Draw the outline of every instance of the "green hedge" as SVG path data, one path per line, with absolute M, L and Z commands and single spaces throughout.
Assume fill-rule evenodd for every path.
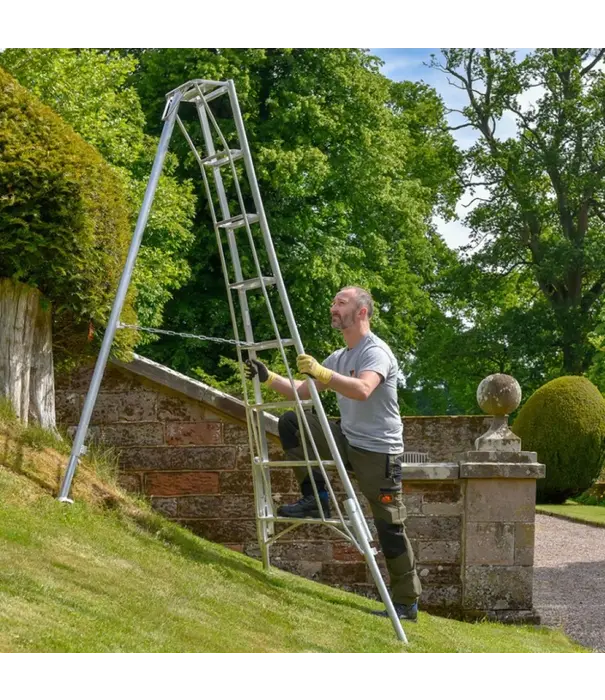
M 58 349 L 68 356 L 87 354 L 95 346 L 88 341 L 88 332 L 91 322 L 98 331 L 107 321 L 129 245 L 131 230 L 123 185 L 118 174 L 103 159 L 98 152 L 75 133 L 73 129 L 0 68 L 0 276 L 21 281 L 39 289 L 53 304 L 54 316 L 53 320 Z M 132 348 L 136 335 L 122 332 L 115 344 L 119 355 Z M 122 316 L 125 321 L 134 319 L 131 292 Z
M 546 478 L 537 481 L 537 502 L 542 503 L 563 503 L 567 498 L 580 494 L 590 486 L 599 474 L 605 458 L 605 401 L 597 388 L 587 378 L 576 376 L 568 376 L 558 378 L 544 385 L 531 396 L 522 408 L 511 429 L 522 439 L 522 449 L 537 452 L 539 461 L 546 465 Z

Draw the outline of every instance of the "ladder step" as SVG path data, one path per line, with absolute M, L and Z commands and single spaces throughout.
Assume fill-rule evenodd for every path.
M 271 349 L 275 349 L 279 348 L 279 342 L 276 338 L 276 340 L 271 340 L 251 343 L 245 347 L 249 350 L 259 351 Z M 286 347 L 293 346 L 296 342 L 292 339 L 282 339 L 281 342 L 282 346 Z
M 243 290 L 247 291 L 256 289 L 261 288 L 261 282 L 260 278 L 253 278 L 248 280 L 247 280 L 230 284 L 229 287 L 234 290 Z M 265 286 L 273 285 L 277 282 L 275 277 L 262 277 Z
M 218 222 L 217 225 L 219 228 L 228 229 L 235 229 L 240 228 L 246 225 L 246 221 L 250 224 L 257 223 L 259 220 L 259 216 L 256 214 L 248 214 L 244 215 L 238 215 L 222 221 Z
M 334 518 L 327 518 L 323 520 L 320 518 L 297 518 L 274 516 L 258 516 L 258 520 L 277 523 L 294 523 L 296 522 L 312 524 L 328 524 L 336 526 L 342 526 L 342 521 Z M 344 524 L 350 527 L 351 525 L 350 521 L 344 519 Z
M 286 408 L 296 408 L 298 404 L 295 400 L 285 400 L 283 401 L 257 403 L 249 403 L 248 406 L 255 410 L 268 410 Z M 313 401 L 309 399 L 307 400 L 300 400 L 300 404 L 304 407 L 313 405 Z
M 201 160 L 201 163 L 207 167 L 218 167 L 230 163 L 231 160 L 236 161 L 243 157 L 243 151 L 236 149 L 230 149 L 228 152 L 222 151 L 206 157 Z
M 302 460 L 293 460 L 263 461 L 255 457 L 255 463 L 268 468 L 292 468 L 302 466 L 307 466 L 307 464 L 312 467 L 319 466 L 320 462 L 311 459 L 308 463 Z M 336 462 L 332 460 L 324 460 L 322 463 L 324 467 L 336 467 Z

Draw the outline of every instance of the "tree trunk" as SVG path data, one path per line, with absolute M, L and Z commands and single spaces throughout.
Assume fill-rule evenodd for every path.
M 30 393 L 30 373 L 33 341 L 40 296 L 38 290 L 21 283 L 4 278 L 0 280 L 0 396 L 7 398 L 11 403 L 17 415 L 24 423 L 28 423 Z
M 582 315 L 579 308 L 574 308 L 561 315 L 559 319 L 559 326 L 561 333 L 561 346 L 563 353 L 563 369 L 566 374 L 571 375 L 581 375 L 587 370 L 590 363 L 591 354 L 588 349 L 590 346 L 587 340 L 588 331 L 585 326 L 585 320 Z
M 29 417 L 45 429 L 56 431 L 54 376 L 52 345 L 52 325 L 51 304 L 45 299 L 40 296 L 36 319 L 31 359 Z
M 580 344 L 580 340 L 572 341 L 564 341 L 562 345 L 563 355 L 563 369 L 567 375 L 582 375 L 588 368 L 585 360 L 586 354 Z

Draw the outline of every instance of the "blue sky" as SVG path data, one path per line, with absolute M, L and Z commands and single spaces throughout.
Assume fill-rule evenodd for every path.
M 439 48 L 404 49 L 398 48 L 380 48 L 376 49 L 370 49 L 371 53 L 380 57 L 386 63 L 383 67 L 383 72 L 390 78 L 394 80 L 422 80 L 429 82 L 434 79 L 434 75 L 435 71 L 423 65 L 425 63 L 429 63 L 431 53 L 439 54 Z
M 419 48 L 413 49 L 391 48 L 374 48 L 369 51 L 383 60 L 382 72 L 392 80 L 421 80 L 435 88 L 443 98 L 448 107 L 460 108 L 464 102 L 462 92 L 449 85 L 444 75 L 437 70 L 429 68 L 426 64 L 430 63 L 431 54 L 439 55 L 441 51 L 437 48 Z M 436 218 L 435 222 L 440 232 L 449 246 L 455 248 L 467 243 L 469 231 L 460 221 L 446 222 L 440 218 Z M 465 148 L 472 144 L 477 136 L 469 128 L 452 132 L 460 146 Z M 462 206 L 464 198 L 457 208 L 458 216 L 464 216 L 468 211 Z M 452 115 L 451 122 L 456 123 L 456 115 Z
M 465 105 L 464 93 L 448 83 L 445 75 L 437 70 L 429 68 L 426 64 L 430 63 L 431 54 L 440 55 L 440 48 L 430 48 L 403 49 L 399 48 L 374 48 L 369 51 L 383 60 L 382 72 L 392 80 L 421 80 L 434 87 L 442 97 L 447 107 L 459 109 Z M 460 221 L 446 222 L 442 219 L 436 217 L 435 222 L 440 232 L 450 247 L 456 248 L 467 243 L 469 231 Z M 461 148 L 467 148 L 475 142 L 478 134 L 470 128 L 451 132 Z M 516 129 L 512 115 L 505 115 L 498 125 L 499 136 L 512 136 Z M 457 213 L 462 218 L 470 210 L 462 206 L 473 198 L 467 194 L 458 204 Z M 461 123 L 461 115 L 454 114 L 447 117 L 452 125 Z M 524 55 L 529 49 L 519 49 L 519 55 Z M 482 195 L 478 188 L 476 195 Z

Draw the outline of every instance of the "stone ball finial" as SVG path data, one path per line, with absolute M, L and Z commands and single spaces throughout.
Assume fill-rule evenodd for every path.
M 510 375 L 498 373 L 490 375 L 482 380 L 477 389 L 477 401 L 482 410 L 489 415 L 502 416 L 510 414 L 519 406 L 522 395 L 520 386 L 516 379 Z

